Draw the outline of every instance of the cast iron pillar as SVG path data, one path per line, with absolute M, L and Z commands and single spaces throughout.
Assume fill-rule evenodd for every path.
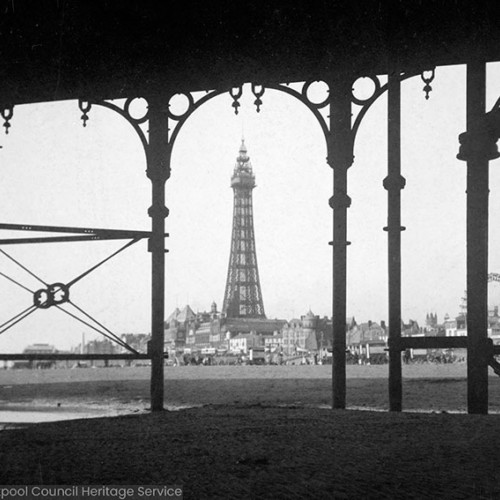
M 351 127 L 351 108 L 352 78 L 343 78 L 336 81 L 330 87 L 330 125 L 329 140 L 327 141 L 328 153 L 327 161 L 333 169 L 333 195 L 330 201 L 330 205 L 333 210 L 333 361 L 332 372 L 333 408 L 342 409 L 346 408 L 346 279 L 347 253 L 346 248 L 349 243 L 347 239 L 347 208 L 351 205 L 351 200 L 347 193 L 347 172 L 353 161 L 353 137 Z
M 168 142 L 168 117 L 165 109 L 167 104 L 157 97 L 148 100 L 149 108 L 148 114 L 149 120 L 149 143 L 147 149 L 147 175 L 152 184 L 152 207 L 147 211 L 152 220 L 152 234 L 149 244 L 149 249 L 152 254 L 152 296 L 151 339 L 150 349 L 151 359 L 151 411 L 163 411 L 164 385 L 164 309 L 165 287 L 165 219 L 168 215 L 168 210 L 165 206 L 165 183 L 170 175 L 170 168 L 171 148 Z
M 466 140 L 458 157 L 467 161 L 467 325 L 468 346 L 467 363 L 468 390 L 467 388 L 468 412 L 475 414 L 488 414 L 488 322 L 487 301 L 488 271 L 488 207 L 489 185 L 489 159 L 488 150 L 484 143 L 485 136 L 477 131 L 478 124 L 483 120 L 485 114 L 486 74 L 485 63 L 478 60 L 467 64 L 467 125 Z
M 398 71 L 388 76 L 388 174 L 383 183 L 384 187 L 388 193 L 388 225 L 384 228 L 388 233 L 388 256 L 389 332 L 389 405 L 390 411 L 402 411 L 402 373 L 401 352 L 398 345 L 401 337 L 401 232 L 405 229 L 401 225 L 401 191 L 405 185 L 405 180 L 401 173 L 401 79 Z

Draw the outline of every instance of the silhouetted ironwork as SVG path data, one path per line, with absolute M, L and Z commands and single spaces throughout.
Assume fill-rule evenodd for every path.
M 467 370 L 467 397 L 469 413 L 488 414 L 488 366 L 489 362 L 488 315 L 487 293 L 488 275 L 489 161 L 499 156 L 488 129 L 485 115 L 486 89 L 486 63 L 478 59 L 467 64 L 466 89 L 467 132 L 459 137 L 461 144 L 458 158 L 467 161 L 467 291 L 467 333 L 468 339 Z
M 104 229 L 20 224 L 8 224 L 0 224 L 0 230 L 10 230 L 63 233 L 83 233 L 85 236 L 68 236 L 40 238 L 18 238 L 0 239 L 0 245 L 25 244 L 53 242 L 67 242 L 91 240 L 125 239 L 134 238 L 116 251 L 67 283 L 58 282 L 49 284 L 34 273 L 1 248 L 0 253 L 12 261 L 22 269 L 44 285 L 44 288 L 33 291 L 18 281 L 1 272 L 0 275 L 31 294 L 33 298 L 33 304 L 0 325 L 0 334 L 5 332 L 36 311 L 55 307 L 63 312 L 109 339 L 135 355 L 140 354 L 101 323 L 70 300 L 70 288 L 75 284 L 108 261 L 129 247 L 142 239 L 152 237 L 150 232 L 140 231 Z M 80 317 L 61 307 L 64 304 L 70 304 L 94 324 L 84 320 Z
M 72 242 L 77 241 L 110 240 L 127 239 L 132 238 L 138 240 L 151 237 L 151 232 L 143 231 L 123 230 L 96 228 L 86 228 L 76 227 L 35 225 L 27 224 L 18 224 L 0 223 L 0 230 L 16 230 L 23 231 L 44 232 L 61 233 L 82 234 L 85 236 L 70 236 L 19 238 L 0 239 L 0 245 L 14 244 L 37 243 Z
M 484 62 L 499 60 L 498 4 L 458 0 L 453 8 L 442 2 L 365 2 L 361 0 L 328 3 L 319 8 L 307 2 L 290 5 L 259 0 L 243 7 L 234 3 L 218 7 L 206 2 L 188 1 L 176 6 L 132 2 L 128 0 L 114 0 L 103 3 L 82 2 L 43 4 L 34 3 L 29 7 L 8 3 L 1 21 L 0 38 L 4 49 L 0 112 L 8 134 L 15 104 L 77 98 L 84 126 L 89 125 L 91 108 L 96 104 L 117 112 L 133 126 L 143 144 L 147 160 L 147 174 L 152 184 L 152 232 L 149 248 L 152 254 L 152 320 L 153 352 L 151 393 L 153 410 L 163 408 L 163 376 L 164 228 L 166 215 L 164 184 L 170 175 L 171 151 L 179 130 L 192 113 L 211 98 L 227 91 L 237 114 L 243 82 L 251 82 L 257 110 L 262 108 L 264 88 L 275 88 L 298 98 L 316 115 L 325 135 L 329 165 L 334 169 L 333 197 L 329 200 L 333 213 L 333 314 L 334 330 L 333 397 L 335 409 L 345 407 L 345 334 L 347 215 L 350 199 L 347 193 L 347 172 L 350 168 L 356 131 L 371 104 L 387 89 L 377 77 L 369 76 L 376 85 L 372 96 L 357 101 L 351 94 L 352 84 L 359 76 L 389 75 L 401 81 L 411 75 L 422 75 L 427 100 L 436 65 L 468 64 L 467 131 L 460 136 L 460 158 L 468 162 L 467 212 L 468 282 L 468 319 L 470 330 L 470 411 L 484 412 L 487 404 L 485 307 L 486 268 L 488 160 L 497 157 L 496 140 L 497 112 L 484 116 Z M 400 210 L 396 207 L 402 176 L 389 174 L 387 184 L 389 203 L 388 237 L 391 257 L 397 258 L 401 226 L 394 225 Z M 59 308 L 70 302 L 66 283 L 45 284 L 35 303 L 11 319 L 12 323 L 50 303 Z M 396 262 L 390 271 L 389 300 L 394 334 L 390 343 L 398 342 L 396 321 L 400 307 L 400 263 Z M 327 80 L 329 96 L 317 106 L 306 95 L 313 78 Z M 149 104 L 146 114 L 139 119 L 132 117 L 129 108 L 134 96 L 143 95 Z M 187 97 L 188 107 L 177 116 L 169 109 L 170 100 L 177 92 Z M 79 241 L 95 237 L 85 235 L 39 238 L 36 242 Z M 280 83 L 308 80 L 299 91 Z M 351 124 L 351 104 L 361 106 Z M 106 99 L 125 98 L 125 106 L 120 106 Z M 35 242 L 31 238 L 20 241 L 4 240 L 4 244 Z M 22 284 L 1 273 L 3 277 L 29 291 Z M 129 40 L 142 41 L 131 51 Z M 202 98 L 197 91 L 211 89 Z M 395 359 L 394 373 L 400 371 Z M 400 104 L 393 102 L 393 112 Z
M 25 360 L 29 361 L 44 360 L 147 360 L 151 359 L 150 354 L 139 353 L 133 354 L 129 354 L 125 353 L 121 354 L 87 354 L 65 353 L 32 354 L 16 354 L 0 353 L 0 360 L 9 361 Z M 169 357 L 165 354 L 165 358 Z
M 401 232 L 405 229 L 401 224 L 401 191 L 405 186 L 405 180 L 401 173 L 401 80 L 399 74 L 389 75 L 388 90 L 388 174 L 383 183 L 388 195 L 388 224 L 384 229 L 388 234 L 389 324 L 389 337 L 391 341 L 399 339 L 401 334 Z M 391 411 L 402 411 L 402 379 L 401 356 L 399 351 L 389 350 L 389 405 Z

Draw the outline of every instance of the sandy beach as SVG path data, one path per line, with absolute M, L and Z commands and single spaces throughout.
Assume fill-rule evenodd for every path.
M 465 410 L 466 397 L 465 364 L 448 365 L 417 365 L 404 367 L 404 413 L 398 414 L 383 411 L 331 410 L 331 366 L 276 367 L 170 367 L 165 370 L 165 403 L 167 407 L 196 406 L 190 409 L 148 414 L 149 369 L 145 367 L 71 370 L 7 371 L 0 373 L 0 409 L 41 406 L 60 409 L 121 408 L 129 415 L 34 424 L 0 432 L 1 484 L 182 484 L 186 498 L 472 498 L 498 498 L 500 494 L 500 415 L 476 416 L 451 413 Z M 349 366 L 348 371 L 348 407 L 381 410 L 387 409 L 387 366 Z M 500 409 L 500 386 L 498 377 L 490 377 L 490 407 L 493 413 Z
M 322 406 L 331 404 L 331 366 L 309 366 L 186 366 L 165 368 L 165 402 L 166 406 L 252 404 L 310 406 Z M 88 406 L 107 406 L 143 409 L 149 405 L 149 385 L 150 367 L 133 367 L 129 368 L 116 368 L 0 371 L 0 408 L 13 404 Z M 440 365 L 431 364 L 409 365 L 404 367 L 403 404 L 405 409 L 437 411 L 466 411 L 466 365 L 462 363 Z M 364 407 L 378 409 L 388 409 L 387 365 L 362 366 L 347 365 L 347 405 L 351 408 Z M 500 411 L 500 377 L 490 376 L 490 408 L 491 412 Z

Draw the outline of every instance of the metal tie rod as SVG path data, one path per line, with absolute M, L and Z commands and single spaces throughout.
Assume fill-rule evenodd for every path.
M 108 233 L 106 234 L 116 233 L 125 234 L 133 237 L 134 235 L 146 237 L 151 236 L 151 231 L 120 230 L 116 229 L 94 228 L 71 227 L 63 226 L 47 226 L 43 225 L 21 224 L 0 223 L 0 229 L 44 232 L 70 233 L 83 234 L 91 234 Z
M 24 238 L 14 238 L 0 239 L 0 244 L 4 245 L 11 244 L 51 243 L 84 241 L 97 240 L 103 240 L 124 239 L 133 238 L 138 240 L 151 237 L 153 232 L 147 231 L 124 230 L 97 228 L 89 228 L 58 226 L 52 226 L 25 224 L 20 224 L 0 223 L 0 230 L 11 230 L 41 232 L 68 233 L 72 233 L 73 236 L 40 237 Z M 169 233 L 164 233 L 164 237 L 168 237 Z M 80 234 L 84 236 L 75 236 L 75 234 Z

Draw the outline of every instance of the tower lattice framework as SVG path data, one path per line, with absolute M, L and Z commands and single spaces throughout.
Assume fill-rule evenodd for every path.
M 231 247 L 227 279 L 222 312 L 228 317 L 239 318 L 266 318 L 264 308 L 257 264 L 253 217 L 252 192 L 256 185 L 255 178 L 245 144 L 243 139 L 231 179 L 231 186 L 234 192 L 233 219 Z

